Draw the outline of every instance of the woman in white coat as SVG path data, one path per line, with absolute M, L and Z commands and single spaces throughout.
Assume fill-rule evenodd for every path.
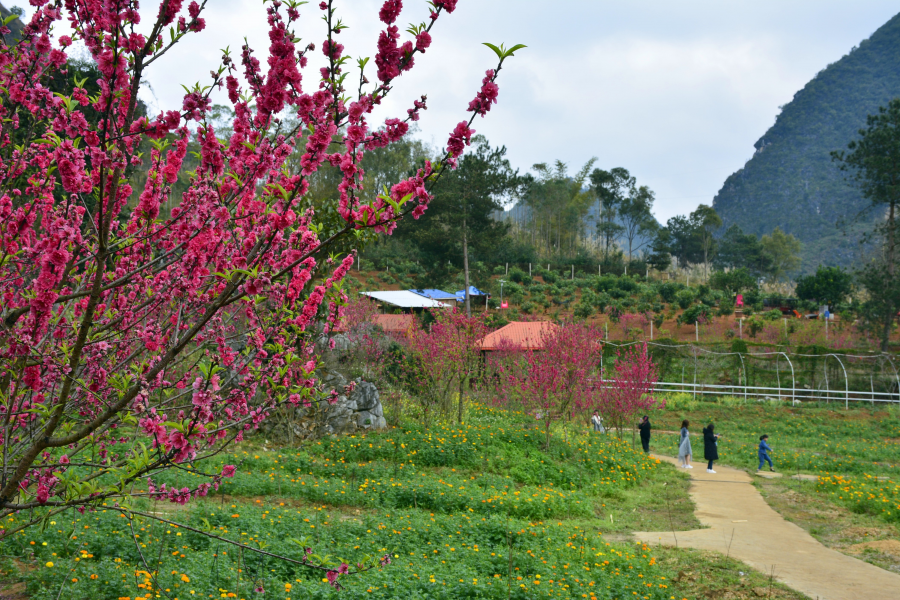
M 683 420 L 680 433 L 679 456 L 682 468 L 693 468 L 691 464 L 692 452 L 690 440 L 689 425 L 689 420 Z

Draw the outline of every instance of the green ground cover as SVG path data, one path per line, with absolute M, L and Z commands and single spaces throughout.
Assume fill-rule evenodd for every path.
M 752 471 L 758 467 L 757 450 L 760 435 L 768 433 L 776 468 L 787 476 L 799 473 L 819 476 L 815 491 L 829 497 L 832 502 L 861 514 L 869 514 L 887 522 L 900 523 L 900 410 L 885 408 L 858 407 L 847 410 L 837 406 L 802 405 L 794 407 L 767 403 L 741 403 L 736 399 L 725 399 L 722 403 L 704 402 L 690 403 L 684 408 L 664 411 L 656 420 L 657 428 L 676 432 L 682 419 L 690 419 L 696 462 L 703 459 L 702 428 L 712 421 L 720 435 L 719 454 L 722 463 Z M 661 433 L 655 438 L 655 449 L 670 455 L 677 455 L 678 435 Z
M 683 484 L 667 512 L 662 501 L 648 502 L 652 490 L 681 480 L 677 474 L 624 444 L 606 436 L 556 435 L 548 451 L 541 448 L 543 436 L 522 417 L 480 407 L 465 426 L 435 426 L 429 432 L 414 425 L 381 434 L 327 439 L 298 449 L 268 448 L 258 442 L 243 445 L 220 462 L 238 464 L 238 475 L 223 488 L 223 493 L 182 507 L 166 503 L 137 502 L 134 509 L 298 560 L 307 545 L 349 563 L 389 554 L 393 564 L 344 580 L 346 589 L 339 593 L 321 581 L 322 574 L 216 540 L 180 527 L 145 518 L 129 519 L 111 508 L 56 518 L 43 530 L 29 529 L 5 544 L 3 555 L 16 557 L 22 564 L 5 564 L 4 571 L 25 571 L 27 597 L 35 600 L 105 598 L 435 598 L 638 598 L 658 600 L 675 598 L 671 569 L 662 569 L 648 548 L 625 543 L 610 532 L 693 523 Z M 192 475 L 182 472 L 167 483 L 187 486 Z

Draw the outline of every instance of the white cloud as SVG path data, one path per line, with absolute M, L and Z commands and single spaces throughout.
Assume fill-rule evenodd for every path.
M 818 71 L 838 59 L 895 14 L 896 5 L 888 0 L 850 3 L 840 0 L 635 0 L 460 0 L 456 13 L 443 17 L 434 29 L 434 44 L 412 72 L 404 75 L 379 111 L 380 117 L 401 115 L 422 92 L 429 96 L 429 109 L 421 121 L 421 136 L 441 146 L 452 127 L 466 116 L 465 109 L 495 57 L 480 42 L 524 43 L 529 46 L 507 64 L 500 78 L 500 102 L 485 120 L 477 119 L 474 127 L 497 145 L 507 145 L 513 164 L 526 171 L 533 163 L 562 159 L 576 168 L 595 155 L 602 167 L 624 166 L 657 192 L 657 216 L 663 220 L 711 201 L 726 177 L 750 159 L 753 144 L 773 122 L 779 106 L 786 103 Z M 208 0 L 207 30 L 191 37 L 155 65 L 146 76 L 162 109 L 180 105 L 181 83 L 207 82 L 226 44 L 237 57 L 245 36 L 263 63 L 268 45 L 265 6 L 258 0 Z M 351 27 L 340 36 L 351 56 L 375 56 L 379 0 L 334 0 L 341 17 Z M 305 5 L 298 35 L 321 48 L 322 25 L 317 0 Z M 426 2 L 406 0 L 401 23 L 427 18 Z M 306 86 L 317 85 L 318 72 L 310 67 L 304 78 Z M 146 2 L 142 10 L 147 25 L 156 12 Z

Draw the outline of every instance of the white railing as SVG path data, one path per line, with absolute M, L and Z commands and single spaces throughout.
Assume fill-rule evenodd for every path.
M 774 399 L 789 401 L 793 404 L 804 401 L 844 402 L 847 409 L 850 402 L 889 403 L 900 403 L 900 395 L 896 392 L 877 392 L 873 390 L 839 390 L 781 387 L 704 384 L 670 382 L 657 382 L 655 392 L 674 393 L 682 392 L 694 394 L 722 396 L 727 395 L 761 400 Z

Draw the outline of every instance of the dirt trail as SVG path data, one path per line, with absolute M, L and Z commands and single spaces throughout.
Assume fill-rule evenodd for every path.
M 719 465 L 715 466 L 716 474 L 707 474 L 704 463 L 696 462 L 691 472 L 692 484 L 689 492 L 696 506 L 695 515 L 707 529 L 677 532 L 636 532 L 635 538 L 651 545 L 660 543 L 673 546 L 686 547 L 717 551 L 742 561 L 767 574 L 773 571 L 776 579 L 813 599 L 824 600 L 888 600 L 900 598 L 900 576 L 827 548 L 798 526 L 786 521 L 768 505 L 751 483 L 751 477 L 746 472 Z M 677 459 L 656 455 L 661 460 L 677 465 Z

